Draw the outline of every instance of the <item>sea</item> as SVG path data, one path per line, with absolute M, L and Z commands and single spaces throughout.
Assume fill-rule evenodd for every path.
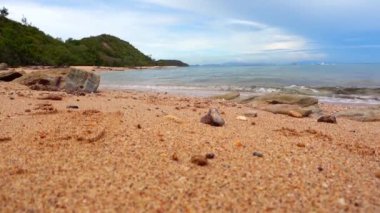
M 223 66 L 217 65 L 144 69 L 131 70 L 126 72 L 114 71 L 100 72 L 101 78 L 100 89 L 110 89 L 131 90 L 155 92 L 166 92 L 170 94 L 189 96 L 205 97 L 223 94 L 232 91 L 237 91 L 241 93 L 242 98 L 276 92 L 306 95 L 317 97 L 320 102 L 333 103 L 362 104 L 380 104 L 380 64 L 296 64 L 292 65 L 265 65 L 243 66 Z

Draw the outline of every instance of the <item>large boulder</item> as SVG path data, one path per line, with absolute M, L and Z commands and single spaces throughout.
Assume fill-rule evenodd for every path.
M 335 115 L 338 117 L 343 117 L 352 120 L 363 122 L 371 122 L 380 121 L 380 106 L 375 106 L 377 107 L 362 108 L 346 110 L 346 111 L 339 112 Z
M 22 73 L 14 71 L 3 71 L 1 72 L 0 73 L 0 81 L 4 81 L 9 82 L 21 77 L 22 77 Z
M 0 70 L 7 70 L 8 69 L 8 65 L 5 63 L 0 63 Z
M 77 69 L 71 69 L 69 73 L 66 75 L 65 79 L 65 83 L 64 90 L 70 93 L 77 92 L 84 92 L 88 93 L 95 92 L 97 89 L 99 85 L 100 81 L 100 76 L 97 75 L 93 73 L 87 72 Z
M 28 74 L 17 80 L 20 83 L 27 86 L 32 89 L 36 90 L 57 91 L 65 91 L 68 93 L 87 93 L 96 92 L 100 82 L 100 77 L 96 74 L 76 69 L 58 69 L 56 70 L 33 72 Z

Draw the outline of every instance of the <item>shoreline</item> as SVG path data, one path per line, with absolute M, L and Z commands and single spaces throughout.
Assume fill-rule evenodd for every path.
M 156 89 L 148 88 L 143 89 L 141 88 L 117 88 L 110 86 L 106 86 L 100 85 L 100 91 L 127 91 L 132 92 L 153 93 L 151 94 L 158 93 L 167 93 L 174 96 L 177 96 L 193 98 L 193 97 L 200 98 L 210 98 L 214 96 L 223 95 L 232 92 L 237 92 L 235 91 L 209 90 L 182 89 L 182 90 L 175 87 L 175 89 L 171 89 L 166 87 L 166 89 L 160 89 L 154 88 Z M 319 96 L 305 95 L 308 96 L 313 97 L 318 99 L 320 103 L 336 105 L 343 105 L 366 106 L 373 106 L 380 105 L 380 101 L 376 102 L 366 102 L 362 99 L 352 99 L 335 97 L 323 96 Z M 253 96 L 259 96 L 264 95 L 270 93 L 259 93 L 239 92 L 241 97 L 234 101 L 238 101 Z M 299 95 L 304 95 L 303 93 Z

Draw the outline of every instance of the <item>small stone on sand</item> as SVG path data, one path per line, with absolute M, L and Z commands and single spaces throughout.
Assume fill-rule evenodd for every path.
M 335 123 L 333 124 L 337 123 L 336 118 L 335 116 L 331 115 L 323 115 L 325 116 L 320 116 L 322 117 L 318 118 L 317 122 L 331 123 Z
M 80 108 L 76 105 L 67 105 L 66 108 L 71 109 L 78 109 Z
M 304 148 L 305 146 L 305 144 L 303 143 L 297 143 L 297 146 L 301 148 Z
M 208 164 L 207 159 L 205 156 L 201 155 L 195 155 L 191 157 L 191 163 L 195 164 L 199 166 L 206 166 Z
M 215 155 L 214 153 L 208 153 L 204 156 L 208 159 L 214 159 Z
M 220 127 L 224 125 L 225 123 L 224 119 L 221 116 L 218 110 L 214 108 L 211 108 L 207 114 L 201 118 L 201 122 L 205 124 L 210 124 L 208 125 Z
M 378 171 L 375 173 L 375 177 L 379 178 L 380 180 L 380 171 Z
M 172 160 L 176 161 L 180 160 L 179 159 L 176 153 L 173 153 L 171 157 Z
M 255 152 L 257 151 L 253 152 L 253 156 L 260 157 L 260 158 L 263 157 L 263 154 L 259 152 Z
M 244 113 L 244 116 L 249 117 L 257 117 L 257 115 L 258 115 L 256 111 L 251 111 Z
M 238 120 L 247 121 L 248 120 L 247 117 L 243 116 L 237 116 L 236 119 Z
M 0 142 L 4 142 L 12 140 L 12 138 L 10 137 L 0 137 Z

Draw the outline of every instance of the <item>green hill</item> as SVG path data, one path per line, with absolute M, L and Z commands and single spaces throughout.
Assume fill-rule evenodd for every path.
M 4 62 L 12 66 L 39 65 L 61 66 L 66 65 L 85 65 L 108 66 L 176 66 L 180 64 L 188 65 L 182 62 L 174 60 L 162 60 L 156 61 L 145 55 L 129 43 L 113 36 L 104 34 L 99 36 L 84 38 L 80 40 L 76 40 L 70 39 L 65 42 L 54 38 L 46 34 L 35 27 L 24 25 L 0 15 L 0 62 Z

